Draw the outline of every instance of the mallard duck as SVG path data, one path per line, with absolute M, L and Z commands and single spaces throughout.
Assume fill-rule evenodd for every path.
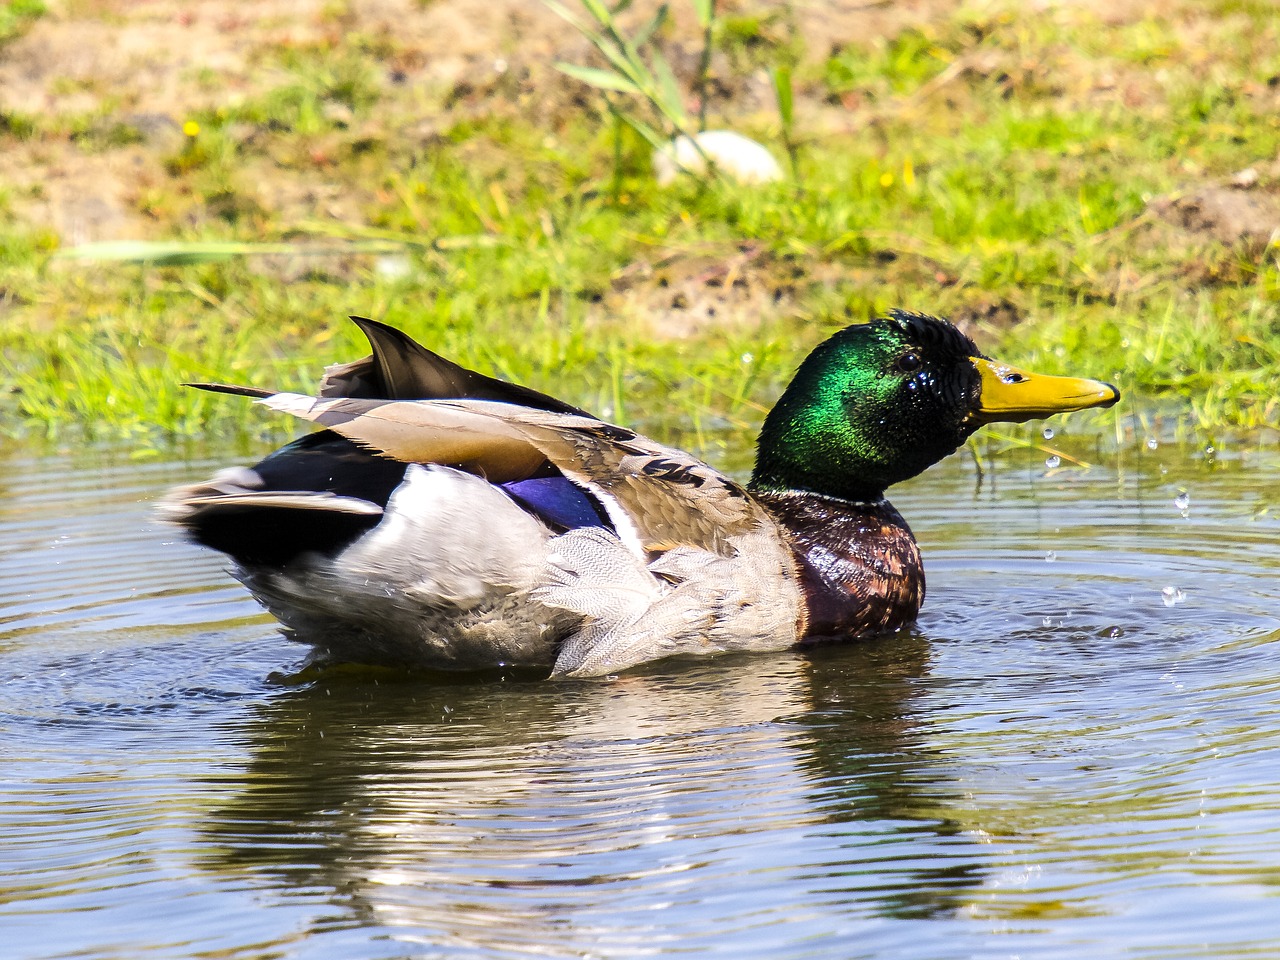
M 207 482 L 174 490 L 160 507 L 162 516 L 233 560 L 232 571 L 296 639 L 312 644 L 319 659 L 442 669 L 540 668 L 557 677 L 600 676 L 668 656 L 769 650 L 902 628 L 915 620 L 926 591 L 918 545 L 884 491 L 954 452 L 982 423 L 1030 419 L 1116 403 L 1120 392 L 1106 382 L 1032 374 L 985 357 L 969 338 L 946 320 L 899 310 L 880 320 L 844 328 L 814 349 L 763 423 L 753 475 L 746 486 L 686 454 L 531 389 L 491 378 L 452 363 L 384 324 L 353 317 L 372 345 L 371 357 L 327 369 L 316 397 L 215 384 L 193 385 L 242 396 L 325 428 L 283 447 L 251 468 L 225 469 Z

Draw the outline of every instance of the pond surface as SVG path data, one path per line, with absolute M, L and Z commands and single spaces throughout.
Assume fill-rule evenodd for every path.
M 930 594 L 916 635 L 817 651 L 673 664 L 607 681 L 548 683 L 336 673 L 289 682 L 305 651 L 281 638 L 215 556 L 185 544 L 150 519 L 150 501 L 174 483 L 207 475 L 217 462 L 144 465 L 104 454 L 38 458 L 6 451 L 0 503 L 0 927 L 5 958 L 456 958 L 718 956 L 737 958 L 1280 957 L 1280 456 L 1272 449 L 1219 453 L 1215 464 L 1185 449 L 1140 447 L 1105 456 L 1091 469 L 1046 471 L 1042 450 L 999 456 L 979 487 L 971 458 L 957 455 L 893 497 L 923 543 Z

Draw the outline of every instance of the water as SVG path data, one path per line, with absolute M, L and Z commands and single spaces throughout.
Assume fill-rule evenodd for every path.
M 216 463 L 142 465 L 106 454 L 32 459 L 8 450 L 0 506 L 0 927 L 5 958 L 463 958 L 709 956 L 741 958 L 1270 957 L 1280 952 L 1280 457 L 1273 451 L 1192 451 L 1141 442 L 1085 473 L 1068 463 L 1046 473 L 1043 449 L 997 457 L 979 488 L 971 460 L 958 456 L 894 496 L 923 544 L 930 594 L 916 635 L 817 651 L 659 666 L 609 682 L 451 681 L 360 673 L 289 679 L 303 659 L 210 556 L 150 521 L 148 502 L 171 484 L 206 475 Z

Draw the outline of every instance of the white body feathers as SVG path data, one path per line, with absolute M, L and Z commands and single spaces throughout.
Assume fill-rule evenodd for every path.
M 557 536 L 499 489 L 475 475 L 445 466 L 411 464 L 377 525 L 334 556 L 305 553 L 284 567 L 236 566 L 232 572 L 295 637 L 314 646 L 319 659 L 458 670 L 509 667 L 546 668 L 561 677 L 597 677 L 672 655 L 702 655 L 734 650 L 784 649 L 794 644 L 800 599 L 783 552 L 761 532 L 731 538 L 729 557 L 685 545 L 648 558 L 633 535 L 624 540 L 605 528 L 580 528 Z M 226 503 L 256 496 L 253 470 L 224 471 L 210 484 L 176 491 L 160 511 L 166 519 L 181 523 L 192 504 L 205 504 L 211 494 Z M 288 494 L 294 506 L 313 498 L 318 509 L 333 509 L 334 496 L 321 493 Z M 350 512 L 366 513 L 378 506 L 347 499 Z M 611 514 L 622 509 L 617 503 L 605 503 Z

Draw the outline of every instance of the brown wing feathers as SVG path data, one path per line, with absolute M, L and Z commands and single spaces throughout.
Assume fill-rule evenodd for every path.
M 772 521 L 740 486 L 696 459 L 599 420 L 574 407 L 539 392 L 477 373 L 439 356 L 393 328 L 369 319 L 352 317 L 370 341 L 372 355 L 359 361 L 328 367 L 317 397 L 217 384 L 192 384 L 203 389 L 252 397 L 271 408 L 315 422 L 369 450 L 403 463 L 435 463 L 459 467 L 497 484 L 523 480 L 546 471 L 548 463 L 602 499 L 613 499 L 625 517 L 610 509 L 619 532 L 632 529 L 644 549 L 657 552 L 678 545 L 697 546 L 720 554 L 731 550 L 726 539 Z
M 721 553 L 729 549 L 725 540 L 769 521 L 759 506 L 738 485 L 700 461 L 622 429 L 598 421 L 486 401 L 445 400 L 428 403 L 355 399 L 320 399 L 294 394 L 279 394 L 257 402 L 322 425 L 350 439 L 400 461 L 455 465 L 499 483 L 528 478 L 549 461 L 568 477 L 619 502 L 646 550 L 663 550 L 682 543 Z
M 460 405 L 468 401 L 393 401 L 352 398 L 314 398 L 298 394 L 280 393 L 257 401 L 269 407 L 319 424 L 355 442 L 404 463 L 435 463 L 459 467 L 497 484 L 526 479 L 535 474 L 548 458 L 517 433 L 505 429 L 503 420 L 475 414 Z M 502 404 L 504 410 L 520 409 Z

